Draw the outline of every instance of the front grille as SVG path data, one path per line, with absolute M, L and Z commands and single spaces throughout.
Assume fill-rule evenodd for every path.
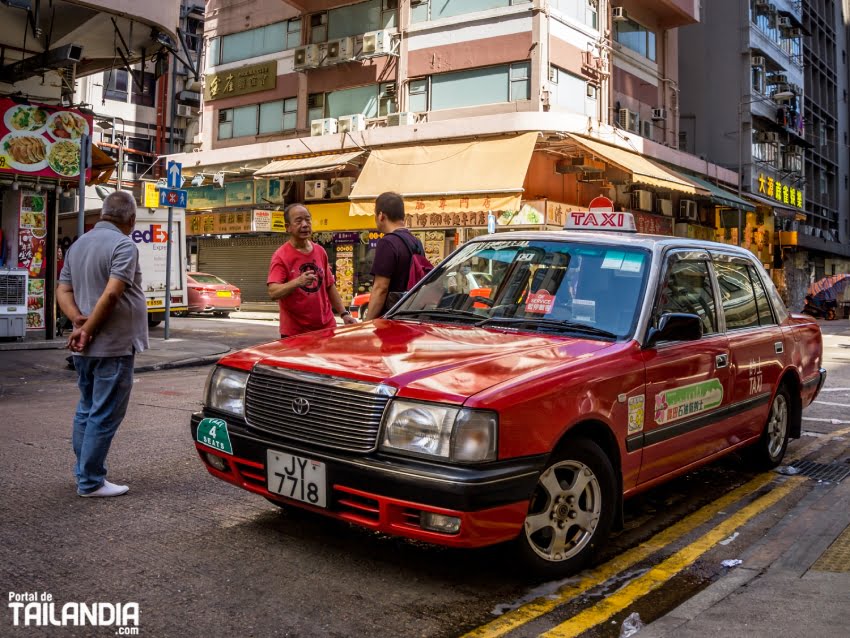
M 249 426 L 298 443 L 354 452 L 370 452 L 377 448 L 377 439 L 384 410 L 394 390 L 385 386 L 320 376 L 257 365 L 250 374 L 246 389 L 246 421 Z M 296 399 L 306 399 L 310 410 L 305 414 L 298 414 L 294 408 Z

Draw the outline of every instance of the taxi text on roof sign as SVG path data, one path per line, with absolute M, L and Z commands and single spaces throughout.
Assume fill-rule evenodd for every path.
M 564 230 L 587 230 L 628 232 L 635 233 L 637 232 L 634 218 L 632 214 L 622 212 L 570 211 L 567 216 Z

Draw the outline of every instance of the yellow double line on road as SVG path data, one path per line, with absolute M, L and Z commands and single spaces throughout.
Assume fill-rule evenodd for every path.
M 562 588 L 554 597 L 537 599 L 465 634 L 462 638 L 498 638 L 549 613 L 580 595 L 600 585 L 704 524 L 720 512 L 765 486 L 777 476 L 773 472 L 766 472 L 657 534 L 646 542 L 625 552 L 608 562 L 594 569 L 577 583 Z M 735 529 L 780 500 L 803 480 L 799 478 L 792 478 L 745 507 L 699 539 L 678 552 L 598 605 L 581 613 L 544 635 L 548 638 L 577 635 L 606 620 L 641 596 L 658 587 L 695 561 L 716 543 L 731 534 Z M 833 438 L 850 433 L 850 427 L 833 432 L 787 457 L 788 462 L 822 448 Z

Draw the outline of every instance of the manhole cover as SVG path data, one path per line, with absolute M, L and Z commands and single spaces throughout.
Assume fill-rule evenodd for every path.
M 813 479 L 837 483 L 850 476 L 850 464 L 844 463 L 834 463 L 826 464 L 809 461 L 796 461 L 790 465 L 800 471 L 798 473 Z

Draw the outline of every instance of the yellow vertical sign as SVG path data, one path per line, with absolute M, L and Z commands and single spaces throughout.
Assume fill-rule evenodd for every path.
M 148 181 L 144 183 L 144 192 L 143 205 L 147 208 L 159 208 L 159 191 L 156 182 Z

